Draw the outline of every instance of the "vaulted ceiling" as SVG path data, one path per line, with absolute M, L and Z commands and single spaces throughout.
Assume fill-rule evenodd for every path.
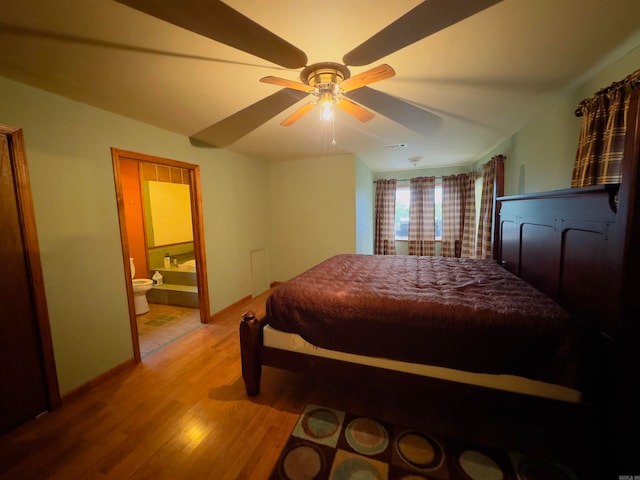
M 640 43 L 640 10 L 636 0 L 503 0 L 466 18 L 460 11 L 476 0 L 427 0 L 426 7 L 418 0 L 373 1 L 369 0 L 226 0 L 225 4 L 238 13 L 234 18 L 247 18 L 306 53 L 306 65 L 322 62 L 343 63 L 343 56 L 418 6 L 413 15 L 448 26 L 362 66 L 347 65 L 352 77 L 383 63 L 394 68 L 396 75 L 355 91 L 351 99 L 375 113 L 374 119 L 363 123 L 338 108 L 333 122 L 322 122 L 317 112 L 311 111 L 287 128 L 279 124 L 309 100 L 309 96 L 301 92 L 281 109 L 261 119 L 256 104 L 283 90 L 280 86 L 259 82 L 266 75 L 299 82 L 304 65 L 287 68 L 112 0 L 2 0 L 0 20 L 0 75 L 190 137 L 249 108 L 241 122 L 245 132 L 223 148 L 266 160 L 297 159 L 337 153 L 354 153 L 375 171 L 410 168 L 409 158 L 421 157 L 418 167 L 469 164 L 512 135 L 557 98 Z M 193 18 L 213 0 L 180 0 L 178 8 Z M 251 31 L 234 25 L 238 36 L 254 42 Z M 449 25 L 443 14 L 462 19 Z M 295 91 L 286 89 L 281 96 Z

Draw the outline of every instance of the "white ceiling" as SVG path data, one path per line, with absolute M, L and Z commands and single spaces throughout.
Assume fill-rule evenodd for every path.
M 336 147 L 331 144 L 332 133 L 313 111 L 288 128 L 278 124 L 307 101 L 299 102 L 226 148 L 257 158 L 269 160 L 304 158 L 343 152 L 355 153 L 374 171 L 414 168 L 407 159 L 417 156 L 423 157 L 418 167 L 469 164 L 518 131 L 553 100 L 640 43 L 640 8 L 637 0 L 506 0 L 364 67 L 350 67 L 352 76 L 384 62 L 395 68 L 396 76 L 369 86 L 374 89 L 403 100 L 434 114 L 433 121 L 419 134 L 377 113 L 372 121 L 363 124 L 339 110 L 335 120 Z M 258 82 L 267 74 L 298 81 L 300 70 L 289 70 L 109 0 L 0 0 L 0 75 L 184 135 L 188 137 L 278 91 L 279 87 Z M 419 0 L 229 0 L 225 3 L 307 53 L 309 63 L 342 61 L 342 56 L 418 4 Z M 406 143 L 405 149 L 386 147 Z

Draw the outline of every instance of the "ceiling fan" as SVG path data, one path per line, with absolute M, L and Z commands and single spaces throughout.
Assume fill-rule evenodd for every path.
M 325 62 L 307 65 L 307 57 L 304 52 L 219 0 L 115 0 L 135 9 L 289 69 L 301 69 L 300 82 L 272 76 L 264 77 L 259 81 L 284 88 L 191 136 L 192 142 L 224 147 L 236 141 L 310 94 L 313 101 L 305 104 L 282 122 L 283 127 L 291 125 L 319 104 L 324 109 L 323 116 L 328 115 L 335 105 L 364 123 L 375 116 L 367 107 L 415 131 L 422 132 L 432 119 L 433 114 L 400 99 L 368 87 L 372 83 L 393 77 L 396 73 L 389 65 L 383 64 L 351 77 L 348 66 L 367 65 L 493 5 L 502 0 L 426 0 L 343 56 L 343 63 Z
M 260 81 L 312 94 L 314 98 L 311 102 L 304 105 L 281 123 L 282 126 L 290 126 L 319 103 L 323 110 L 322 117 L 325 121 L 332 118 L 334 105 L 339 107 L 359 120 L 365 122 L 373 118 L 373 113 L 347 98 L 343 95 L 374 82 L 389 78 L 395 75 L 393 68 L 385 64 L 366 71 L 354 77 L 350 77 L 350 72 L 345 65 L 329 62 L 324 62 L 311 65 L 304 68 L 300 75 L 304 83 L 297 82 L 271 76 L 263 77 Z

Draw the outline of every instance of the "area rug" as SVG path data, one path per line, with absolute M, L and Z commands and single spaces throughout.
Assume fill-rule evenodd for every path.
M 473 444 L 460 440 L 353 415 L 342 411 L 317 405 L 310 404 L 305 407 L 272 472 L 270 480 L 334 479 L 339 480 L 401 480 L 578 480 L 573 470 L 566 465 L 543 462 L 517 453 Z

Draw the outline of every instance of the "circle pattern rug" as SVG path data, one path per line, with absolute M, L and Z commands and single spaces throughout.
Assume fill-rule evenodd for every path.
M 457 439 L 355 415 L 336 409 L 309 404 L 301 414 L 272 472 L 270 480 L 446 480 L 579 480 L 572 469 L 564 464 L 546 462 L 513 452 L 473 444 Z

